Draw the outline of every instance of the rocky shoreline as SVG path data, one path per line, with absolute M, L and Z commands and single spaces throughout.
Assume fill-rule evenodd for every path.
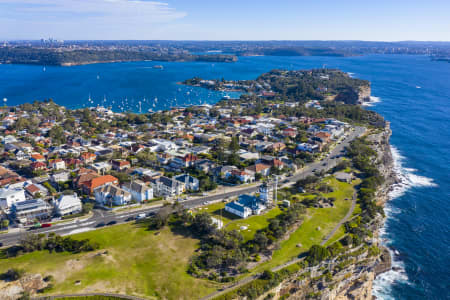
M 342 266 L 335 260 L 323 262 L 316 266 L 305 269 L 302 273 L 298 273 L 282 282 L 276 287 L 258 298 L 262 300 L 269 295 L 276 299 L 310 299 L 333 300 L 370 300 L 377 299 L 372 295 L 373 283 L 376 277 L 392 269 L 390 251 L 381 244 L 379 233 L 385 222 L 385 217 L 380 215 L 371 222 L 369 228 L 373 235 L 369 244 L 379 248 L 380 252 L 374 255 L 366 245 L 362 244 L 347 251 L 345 255 L 353 257 L 354 261 L 348 265 Z M 377 204 L 384 205 L 389 199 L 389 193 L 397 180 L 393 167 L 393 159 L 389 142 L 391 132 L 390 125 L 387 121 L 384 130 L 372 132 L 367 137 L 377 154 L 376 160 L 380 172 L 385 179 L 384 183 L 378 188 L 376 194 Z M 331 279 L 326 276 L 329 270 L 333 270 L 337 267 L 341 270 L 333 275 Z

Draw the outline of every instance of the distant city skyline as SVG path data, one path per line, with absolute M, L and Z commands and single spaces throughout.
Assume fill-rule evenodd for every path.
M 413 40 L 420 41 L 450 41 L 450 1 L 444 0 L 396 0 L 363 1 L 351 0 L 338 1 L 330 0 L 304 1 L 286 0 L 273 1 L 265 0 L 230 0 L 226 1 L 182 0 L 153 1 L 142 0 L 0 0 L 0 40 L 10 40 L 52 38 L 66 40 L 257 40 L 342 40 L 397 41 Z

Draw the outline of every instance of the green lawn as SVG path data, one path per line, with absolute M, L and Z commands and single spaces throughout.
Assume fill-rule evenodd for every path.
M 301 253 L 307 251 L 313 244 L 320 244 L 323 239 L 339 222 L 347 213 L 351 206 L 351 200 L 353 193 L 353 185 L 341 182 L 330 178 L 325 180 L 336 189 L 334 192 L 323 195 L 329 197 L 336 197 L 335 206 L 328 208 L 309 208 L 302 224 L 288 239 L 282 242 L 279 249 L 275 251 L 271 260 L 260 265 L 253 269 L 251 273 L 260 272 L 266 269 L 275 267 L 291 260 L 296 257 Z M 343 235 L 343 230 L 341 227 L 330 240 L 340 239 L 338 238 Z M 301 247 L 296 246 L 301 243 Z M 345 200 L 347 198 L 350 200 Z
M 261 215 L 252 216 L 245 219 L 240 219 L 232 221 L 226 226 L 226 230 L 232 230 L 234 229 L 240 231 L 246 241 L 252 239 L 257 231 L 267 227 L 269 223 L 268 222 L 269 219 L 274 218 L 282 212 L 277 206 L 269 211 Z
M 124 224 L 98 230 L 74 235 L 76 239 L 88 238 L 101 244 L 101 250 L 82 254 L 56 253 L 51 254 L 46 251 L 40 251 L 5 260 L 0 260 L 0 273 L 12 267 L 24 268 L 28 273 L 39 273 L 44 276 L 53 275 L 55 279 L 53 293 L 107 292 L 143 296 L 148 298 L 183 299 L 194 299 L 208 294 L 217 289 L 219 285 L 205 280 L 195 279 L 186 273 L 189 259 L 198 247 L 198 240 L 174 234 L 167 228 L 163 230 L 157 235 L 153 232 L 132 224 Z M 82 282 L 78 285 L 73 284 L 78 280 Z
M 227 230 L 238 230 L 243 236 L 246 241 L 253 238 L 254 234 L 259 230 L 264 228 L 268 226 L 268 220 L 275 217 L 281 213 L 281 210 L 277 207 L 265 212 L 261 215 L 251 216 L 245 219 L 243 219 L 227 212 L 224 209 L 226 203 L 221 202 L 217 203 L 214 203 L 197 210 L 197 212 L 208 212 L 214 217 L 222 220 L 224 225 Z M 248 227 L 245 229 L 240 227 Z

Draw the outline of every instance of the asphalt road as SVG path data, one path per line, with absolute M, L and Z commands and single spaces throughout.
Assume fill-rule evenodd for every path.
M 40 233 L 47 233 L 54 232 L 60 235 L 68 235 L 97 229 L 106 226 L 111 222 L 122 223 L 130 220 L 143 213 L 146 214 L 159 211 L 159 207 L 154 207 L 136 211 L 131 211 L 120 213 L 115 213 L 99 210 L 95 210 L 93 216 L 87 220 L 75 221 L 53 225 L 52 227 L 36 229 L 37 230 L 14 232 L 0 235 L 0 242 L 5 246 L 17 244 L 20 240 L 27 232 Z M 309 164 L 300 171 L 290 177 L 280 179 L 279 186 L 291 184 L 316 172 L 333 168 L 340 159 L 339 155 L 342 155 L 345 148 L 354 138 L 362 135 L 365 131 L 365 127 L 356 127 L 354 131 L 351 131 L 346 139 L 345 139 L 334 148 L 327 157 L 320 161 Z M 244 189 L 193 199 L 183 201 L 182 204 L 187 208 L 192 208 L 202 206 L 206 202 L 221 200 L 234 197 L 246 193 L 252 193 L 257 191 L 260 186 L 253 186 Z

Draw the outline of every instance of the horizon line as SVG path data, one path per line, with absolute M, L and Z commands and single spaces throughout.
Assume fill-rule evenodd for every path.
M 324 39 L 308 39 L 304 40 L 300 39 L 284 39 L 280 40 L 274 39 L 261 40 L 241 39 L 216 39 L 218 40 L 210 39 L 64 39 L 54 38 L 55 40 L 72 41 L 153 41 L 157 42 L 160 41 L 195 42 L 360 42 L 383 43 L 400 43 L 411 42 L 434 43 L 450 43 L 450 40 L 397 40 L 393 41 L 383 40 L 359 40 L 357 39 L 353 40 L 339 39 L 335 40 L 331 39 L 330 40 Z M 48 39 L 53 37 L 47 37 L 49 38 L 29 39 L 1 39 L 4 41 L 16 42 L 39 41 L 43 39 Z

